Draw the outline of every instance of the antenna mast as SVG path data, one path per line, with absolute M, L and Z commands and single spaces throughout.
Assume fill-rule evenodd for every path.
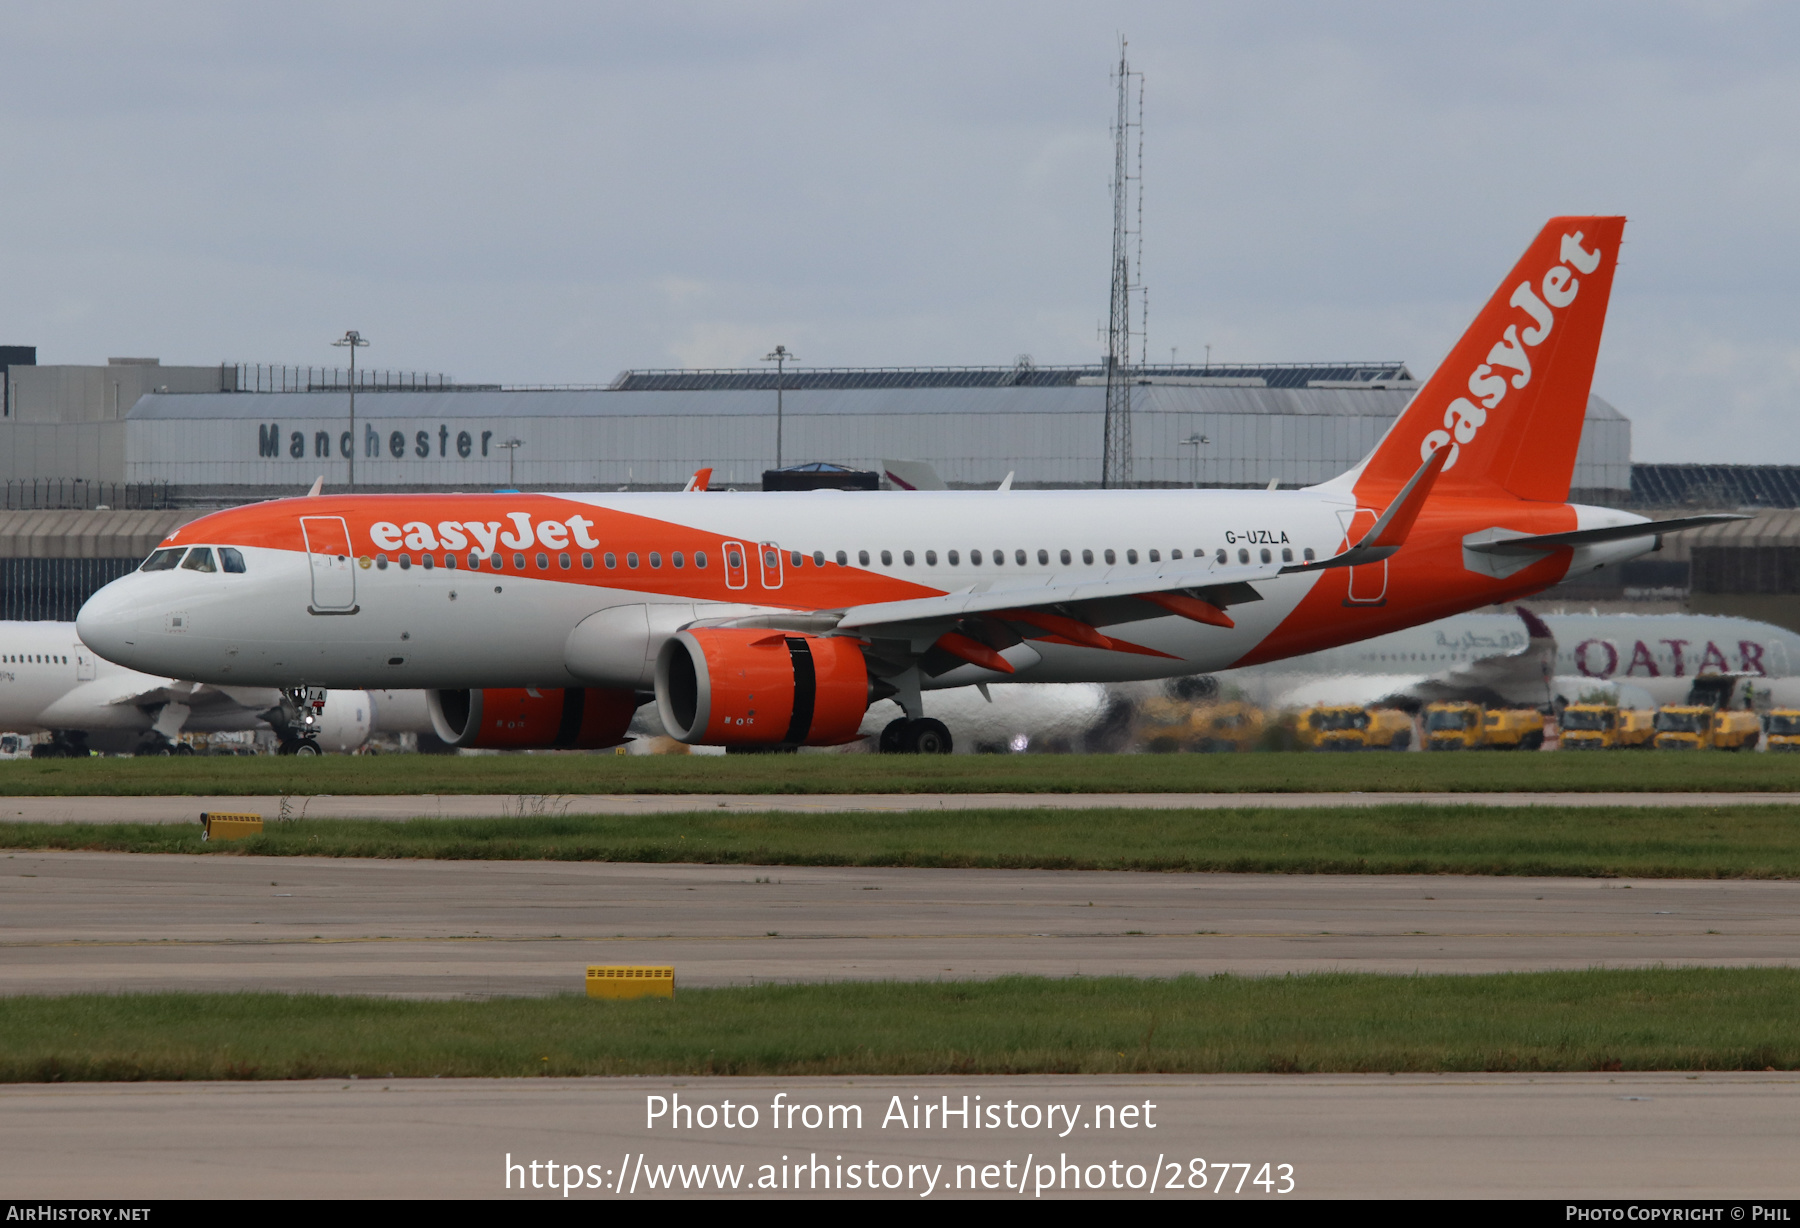
M 1135 480 L 1131 426 L 1131 300 L 1134 292 L 1143 300 L 1143 318 L 1137 331 L 1140 341 L 1147 346 L 1147 295 L 1141 283 L 1142 230 L 1143 74 L 1131 71 L 1126 56 L 1127 42 L 1121 37 L 1119 62 L 1114 77 L 1118 89 L 1114 124 L 1115 162 L 1111 184 L 1113 195 L 1113 228 L 1106 363 L 1106 385 L 1102 488 L 1129 488 Z M 1137 84 L 1136 115 L 1132 114 L 1132 80 Z M 1131 136 L 1136 129 L 1135 150 Z

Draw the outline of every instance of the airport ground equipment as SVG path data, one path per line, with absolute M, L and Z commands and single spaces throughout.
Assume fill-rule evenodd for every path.
M 622 1000 L 650 997 L 672 998 L 674 994 L 674 968 L 669 966 L 599 966 L 588 966 L 586 973 L 586 990 L 588 998 Z
M 1397 709 L 1348 705 L 1317 705 L 1300 712 L 1297 729 L 1300 745 L 1315 750 L 1409 749 L 1413 737 L 1413 721 L 1409 715 Z
M 1235 702 L 1193 704 L 1174 697 L 1158 696 L 1145 701 L 1139 708 L 1137 739 L 1146 749 L 1155 752 L 1244 752 L 1254 750 L 1260 742 L 1267 727 L 1267 717 L 1261 709 L 1251 704 Z
M 1302 747 L 1315 750 L 1359 750 L 1367 747 L 1366 732 L 1370 723 L 1369 710 L 1358 705 L 1318 705 L 1301 711 L 1297 726 L 1297 734 Z
M 1425 710 L 1425 748 L 1432 751 L 1479 748 L 1483 743 L 1483 713 L 1480 705 L 1470 702 L 1440 702 L 1428 705 Z
M 1536 750 L 1543 748 L 1545 724 L 1543 714 L 1533 709 L 1496 709 L 1485 712 L 1482 730 L 1482 744 L 1490 748 Z
M 1647 747 L 1656 733 L 1653 724 L 1655 714 L 1649 710 L 1622 709 L 1615 705 L 1596 703 L 1581 703 L 1567 706 L 1560 716 L 1561 748 L 1574 750 Z
M 1712 732 L 1713 745 L 1716 749 L 1738 751 L 1756 748 L 1762 736 L 1761 718 L 1755 712 L 1741 709 L 1720 709 L 1714 713 Z
M 245 813 L 205 812 L 200 815 L 203 840 L 236 840 L 263 833 L 263 819 L 259 814 Z
M 1789 752 L 1800 751 L 1800 708 L 1777 708 L 1767 713 L 1765 719 L 1765 729 L 1768 736 L 1768 747 L 1769 751 Z

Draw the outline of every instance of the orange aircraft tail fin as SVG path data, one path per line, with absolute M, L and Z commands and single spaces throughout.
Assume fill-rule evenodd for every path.
M 1564 502 L 1568 497 L 1625 219 L 1621 217 L 1556 217 L 1547 224 L 1463 336 L 1352 478 L 1357 486 L 1396 488 L 1406 482 L 1435 449 L 1449 449 L 1437 488 L 1445 494 L 1508 494 L 1519 499 Z

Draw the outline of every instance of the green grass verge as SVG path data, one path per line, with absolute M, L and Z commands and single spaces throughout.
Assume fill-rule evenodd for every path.
M 1800 1006 L 1800 971 L 1781 969 L 1654 969 L 1461 976 L 1313 975 L 1160 980 L 1007 978 L 985 982 L 819 984 L 679 991 L 674 1001 L 594 1002 L 575 997 L 444 1002 L 266 994 L 162 994 L 0 998 L 0 1081 L 251 1079 L 450 1076 L 1015 1074 L 1032 1073 L 1705 1070 L 1792 1069 L 1800 1064 L 1800 1037 L 1790 1024 Z
M 316 820 L 271 823 L 262 835 L 239 841 L 202 843 L 198 825 L 0 823 L 0 847 L 163 853 L 341 857 L 1317 873 L 1436 873 L 1707 878 L 1800 876 L 1800 812 L 1785 806 L 1597 808 L 1395 805 L 1369 808 L 1176 810 L 951 810 L 872 814 L 717 813 L 508 819 Z
M 1452 754 L 1367 753 L 1350 755 L 1306 753 L 1131 755 L 876 756 L 872 755 L 661 756 L 558 754 L 482 756 L 324 756 L 314 760 L 213 756 L 166 759 L 25 760 L 0 763 L 0 796 L 113 795 L 604 793 L 1130 792 L 1507 791 L 1800 791 L 1800 755 L 1657 752 L 1531 753 L 1489 751 Z

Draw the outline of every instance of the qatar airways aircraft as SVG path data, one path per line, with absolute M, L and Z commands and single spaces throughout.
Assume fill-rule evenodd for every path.
M 891 696 L 905 712 L 880 734 L 882 750 L 947 752 L 949 731 L 926 715 L 925 692 L 970 684 L 1139 680 L 1203 672 L 1317 651 L 1533 593 L 1569 575 L 1653 549 L 1659 533 L 1717 518 L 1662 521 L 1566 502 L 1625 219 L 1596 216 L 1550 220 L 1435 374 L 1365 460 L 1333 481 L 1297 491 L 1139 490 L 1079 491 L 352 495 L 282 500 L 216 513 L 180 527 L 136 572 L 101 589 L 79 613 L 81 638 L 106 658 L 142 670 L 237 686 L 428 689 L 441 737 L 461 746 L 596 747 L 619 743 L 637 705 L 653 696 L 667 732 L 686 743 L 766 748 L 851 742 L 872 701 Z

